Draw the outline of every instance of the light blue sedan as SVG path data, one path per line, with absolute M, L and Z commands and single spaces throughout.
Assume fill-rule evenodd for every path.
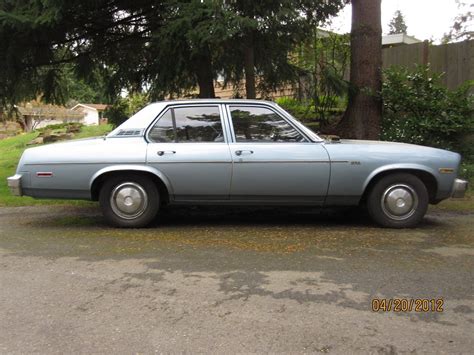
M 297 121 L 275 103 L 255 100 L 188 100 L 157 102 L 144 108 L 105 137 L 65 142 L 26 149 L 22 156 L 15 175 L 8 178 L 8 184 L 13 194 L 44 198 L 54 198 L 98 200 L 106 220 L 112 225 L 120 227 L 142 227 L 147 225 L 158 215 L 161 206 L 167 204 L 263 205 L 366 206 L 372 219 L 381 226 L 396 228 L 413 227 L 424 217 L 429 203 L 434 204 L 451 197 L 462 197 L 467 189 L 467 182 L 457 178 L 461 158 L 459 154 L 444 150 L 407 144 L 370 141 L 342 140 L 324 140 Z

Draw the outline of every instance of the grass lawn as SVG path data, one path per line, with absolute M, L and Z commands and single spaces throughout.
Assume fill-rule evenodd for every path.
M 26 148 L 27 143 L 38 136 L 39 132 L 32 132 L 0 140 L 0 206 L 16 206 L 57 204 L 78 205 L 86 205 L 91 203 L 87 201 L 53 200 L 39 200 L 28 197 L 19 197 L 11 195 L 7 185 L 6 178 L 14 174 L 21 155 Z M 101 125 L 99 126 L 83 126 L 80 132 L 75 135 L 76 139 L 103 135 L 113 128 L 109 125 Z
M 63 204 L 64 205 L 88 205 L 93 203 L 86 201 L 62 200 L 40 200 L 29 197 L 19 197 L 11 195 L 7 186 L 6 179 L 9 176 L 14 175 L 18 161 L 28 142 L 37 137 L 38 132 L 32 132 L 13 137 L 0 140 L 0 206 L 15 206 Z M 472 188 L 464 199 L 451 199 L 444 201 L 437 205 L 429 207 L 434 210 L 446 210 L 463 212 L 474 211 L 474 196 Z M 103 135 L 109 132 L 113 128 L 109 125 L 103 125 L 99 126 L 83 126 L 78 134 L 74 135 L 76 139 Z

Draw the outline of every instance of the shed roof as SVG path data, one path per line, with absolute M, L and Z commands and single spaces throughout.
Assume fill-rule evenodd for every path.
M 28 103 L 23 106 L 18 106 L 17 108 L 19 112 L 22 116 L 28 116 L 33 117 L 36 119 L 64 119 L 83 118 L 84 114 L 79 112 L 73 111 L 61 106 L 51 105 L 32 103 Z
M 394 34 L 382 36 L 382 46 L 386 47 L 387 46 L 391 46 L 403 44 L 411 44 L 423 42 L 415 37 L 402 33 L 400 34 Z
M 76 110 L 78 108 L 82 107 L 87 108 L 94 109 L 98 111 L 103 111 L 109 106 L 106 104 L 95 104 L 83 103 L 79 103 L 72 108 L 72 110 Z

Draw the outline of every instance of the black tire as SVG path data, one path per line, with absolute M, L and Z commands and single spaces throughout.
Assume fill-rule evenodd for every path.
M 107 222 L 112 226 L 126 228 L 139 228 L 147 226 L 156 216 L 158 212 L 160 203 L 158 188 L 153 181 L 145 176 L 131 174 L 127 174 L 123 176 L 113 176 L 105 181 L 100 191 L 99 200 L 102 212 Z
M 373 221 L 384 227 L 395 228 L 410 228 L 416 226 L 423 218 L 427 210 L 429 202 L 429 197 L 427 189 L 423 182 L 416 176 L 406 173 L 394 173 L 381 178 L 372 188 L 369 192 L 367 200 L 367 206 L 368 212 Z

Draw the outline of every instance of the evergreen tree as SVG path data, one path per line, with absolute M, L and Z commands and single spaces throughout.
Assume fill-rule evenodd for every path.
M 295 80 L 298 70 L 289 62 L 289 54 L 294 50 L 295 46 L 311 36 L 315 27 L 325 22 L 331 15 L 335 15 L 345 4 L 345 0 L 318 1 L 302 0 L 241 0 L 228 2 L 226 9 L 235 15 L 240 30 L 235 32 L 227 46 L 231 51 L 226 51 L 229 55 L 225 62 L 230 63 L 223 68 L 226 79 L 235 84 L 245 79 L 246 98 L 256 98 L 257 89 L 263 93 L 274 90 L 283 83 Z
M 264 0 L 256 2 L 247 0 L 232 1 L 220 0 L 133 0 L 98 0 L 94 1 L 72 0 L 0 0 L 0 108 L 39 96 L 46 102 L 63 103 L 69 96 L 64 89 L 64 78 L 72 68 L 76 77 L 89 85 L 99 82 L 110 98 L 115 97 L 124 89 L 131 93 L 147 91 L 151 100 L 188 93 L 198 86 L 200 97 L 214 97 L 213 81 L 218 75 L 224 73 L 229 82 L 235 82 L 245 74 L 248 80 L 248 97 L 255 96 L 255 76 L 259 75 L 262 89 L 276 86 L 295 75 L 287 55 L 293 44 L 304 36 L 309 26 L 323 21 L 338 11 L 346 0 L 317 1 L 307 0 Z
M 392 19 L 389 24 L 389 34 L 406 34 L 407 32 L 407 26 L 405 23 L 404 17 L 401 11 L 397 10 L 394 14 L 394 15 Z

